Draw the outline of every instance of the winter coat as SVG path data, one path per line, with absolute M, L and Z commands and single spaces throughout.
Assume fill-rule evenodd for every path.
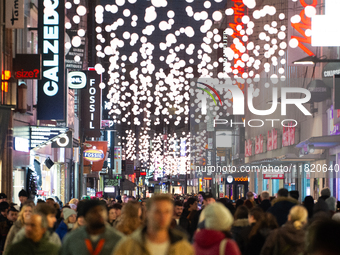
M 59 247 L 49 242 L 47 236 L 44 236 L 38 243 L 34 243 L 31 239 L 25 238 L 19 242 L 17 243 L 12 244 L 5 253 L 5 255 L 47 255 L 45 254 L 52 255 L 58 255 L 59 251 Z
M 112 255 L 150 255 L 150 253 L 147 249 L 146 244 L 146 227 L 140 228 L 133 233 L 129 236 L 125 237 L 117 246 L 117 247 Z M 176 255 L 180 254 L 187 255 L 194 255 L 194 251 L 192 247 L 185 237 L 184 234 L 179 231 L 174 229 L 170 229 L 169 232 L 170 241 L 170 245 L 167 255 Z
M 296 199 L 289 197 L 281 197 L 274 199 L 272 202 L 272 207 L 271 207 L 266 211 L 272 213 L 276 218 L 279 226 L 281 226 L 285 223 L 287 222 L 287 218 L 290 210 L 293 206 L 300 204 L 299 203 Z
M 271 207 L 271 203 L 270 200 L 266 199 L 262 201 L 261 202 L 258 206 L 259 207 L 265 212 Z
M 262 228 L 264 229 L 259 229 L 257 233 L 248 239 L 244 255 L 260 255 L 262 248 L 266 240 L 266 239 L 271 231 L 271 229 L 267 228 Z
M 90 254 L 85 243 L 85 239 L 91 240 L 91 243 L 94 250 L 97 245 L 101 239 L 105 239 L 104 245 L 101 251 L 98 255 L 110 255 L 114 249 L 117 244 L 123 236 L 122 234 L 113 228 L 108 224 L 105 227 L 105 232 L 100 235 L 99 239 L 95 242 L 92 241 L 87 231 L 85 226 L 82 226 L 67 234 L 64 239 L 61 250 L 60 255 L 85 255 Z
M 236 220 L 235 220 L 231 229 L 232 236 L 233 238 L 236 242 L 242 254 L 244 254 L 246 247 L 248 239 L 249 234 L 251 229 L 251 227 L 249 224 L 248 219 L 238 219 Z
M 0 222 L 0 239 L 1 237 L 0 244 L 0 253 L 1 255 L 4 250 L 5 242 L 10 229 L 12 227 L 13 223 L 12 221 L 6 220 L 7 221 Z
M 6 251 L 6 250 L 12 243 L 16 234 L 18 233 L 23 226 L 22 222 L 19 220 L 17 220 L 10 229 L 8 234 L 6 240 L 4 247 L 4 251 Z
M 261 251 L 260 255 L 298 255 L 303 254 L 305 246 L 305 230 L 302 229 L 298 230 L 295 228 L 291 222 L 288 222 L 280 228 L 271 231 Z
M 198 255 L 219 255 L 220 245 L 221 241 L 226 238 L 225 234 L 219 231 L 213 230 L 204 229 L 197 232 L 196 233 L 194 237 L 194 244 L 195 254 Z M 241 253 L 235 241 L 231 239 L 227 239 L 227 241 L 225 249 L 225 255 L 241 255 Z
M 67 228 L 69 227 L 67 225 L 63 220 L 59 225 L 55 232 L 59 235 L 60 240 L 63 241 L 64 236 L 70 231 L 72 230 Z
M 53 231 L 48 230 L 45 235 L 46 235 L 49 241 L 50 242 L 54 244 L 58 247 L 60 248 L 61 246 L 61 241 L 58 235 Z M 17 243 L 19 242 L 25 238 L 25 228 L 23 228 L 19 230 L 19 231 L 15 236 L 12 243 Z

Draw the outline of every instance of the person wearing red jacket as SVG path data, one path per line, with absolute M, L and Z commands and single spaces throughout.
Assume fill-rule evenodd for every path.
M 195 255 L 242 255 L 235 241 L 231 239 L 230 231 L 233 221 L 233 217 L 229 210 L 221 203 L 217 202 L 209 205 L 203 210 L 205 222 L 205 229 L 198 230 L 194 237 L 194 243 Z

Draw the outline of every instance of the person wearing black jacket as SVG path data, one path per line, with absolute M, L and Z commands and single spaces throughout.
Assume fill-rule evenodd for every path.
M 263 191 L 261 194 L 261 201 L 259 205 L 257 206 L 259 207 L 265 212 L 271 207 L 270 196 L 268 191 Z

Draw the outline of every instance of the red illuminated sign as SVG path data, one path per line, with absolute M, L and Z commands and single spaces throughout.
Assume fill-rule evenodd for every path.
M 37 69 L 32 70 L 34 71 L 26 71 L 22 69 L 23 70 L 15 72 L 15 78 L 18 79 L 38 79 L 40 74 L 40 71 Z

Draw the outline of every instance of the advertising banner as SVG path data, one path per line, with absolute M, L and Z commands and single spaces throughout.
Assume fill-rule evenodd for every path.
M 41 54 L 16 54 L 15 58 L 13 60 L 13 67 L 14 75 L 15 79 L 36 79 L 38 80 L 42 78 L 41 65 Z

